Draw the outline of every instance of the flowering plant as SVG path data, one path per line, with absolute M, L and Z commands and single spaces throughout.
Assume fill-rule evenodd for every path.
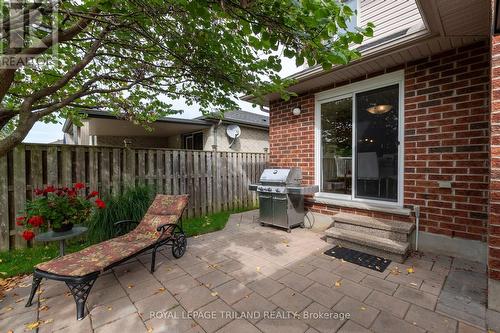
M 99 193 L 94 190 L 85 196 L 77 195 L 87 188 L 84 183 L 76 183 L 72 188 L 64 187 L 56 188 L 50 185 L 42 189 L 36 189 L 34 192 L 36 198 L 27 202 L 24 214 L 16 218 L 16 224 L 25 228 L 21 236 L 27 241 L 32 239 L 36 236 L 32 229 L 39 228 L 46 231 L 49 227 L 54 230 L 70 227 L 74 224 L 85 223 L 94 207 L 101 209 L 106 206 L 103 200 L 98 197 Z

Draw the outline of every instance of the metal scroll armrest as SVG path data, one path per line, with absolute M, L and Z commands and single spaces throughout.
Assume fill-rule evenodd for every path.
M 124 220 L 120 221 L 114 222 L 115 236 L 119 236 L 129 232 L 135 228 L 139 223 L 137 221 L 133 220 Z

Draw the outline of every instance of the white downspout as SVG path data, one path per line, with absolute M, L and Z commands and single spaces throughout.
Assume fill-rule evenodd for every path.
M 414 207 L 414 211 L 416 220 L 416 224 L 415 239 L 415 251 L 418 251 L 419 233 L 419 228 L 420 210 L 420 206 L 416 205 Z

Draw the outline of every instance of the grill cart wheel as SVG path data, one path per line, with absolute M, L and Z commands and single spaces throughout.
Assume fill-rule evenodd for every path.
M 187 241 L 185 235 L 183 234 L 178 234 L 172 245 L 172 254 L 175 258 L 179 258 L 183 256 L 186 250 L 187 245 Z

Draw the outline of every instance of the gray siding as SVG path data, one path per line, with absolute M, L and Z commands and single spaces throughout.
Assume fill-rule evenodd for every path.
M 423 20 L 415 0 L 359 0 L 360 2 L 358 16 L 358 24 L 362 27 L 371 22 L 375 24 L 374 37 L 368 40 L 373 40 L 390 35 L 403 29 L 414 26 L 423 25 Z

